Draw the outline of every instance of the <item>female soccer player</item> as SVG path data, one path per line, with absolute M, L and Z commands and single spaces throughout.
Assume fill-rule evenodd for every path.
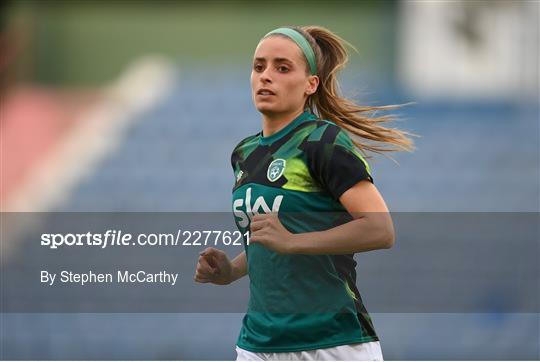
M 407 132 L 381 126 L 382 122 L 392 120 L 387 116 L 369 118 L 365 113 L 386 107 L 361 107 L 342 97 L 338 92 L 337 72 L 347 61 L 346 42 L 322 26 L 280 28 L 265 34 L 255 51 L 251 76 L 252 95 L 255 106 L 262 116 L 262 131 L 243 140 L 234 148 L 231 159 L 236 181 L 233 190 L 233 208 L 237 226 L 243 232 L 250 232 L 249 240 L 245 240 L 245 250 L 231 261 L 222 250 L 207 248 L 200 254 L 195 273 L 195 281 L 203 283 L 228 284 L 248 274 L 250 281 L 250 300 L 236 347 L 238 360 L 383 360 L 378 337 L 356 286 L 354 253 L 390 248 L 394 242 L 393 224 L 385 202 L 374 185 L 369 166 L 362 156 L 367 151 L 377 152 L 411 150 L 413 146 Z M 357 137 L 356 143 L 351 140 L 349 132 Z

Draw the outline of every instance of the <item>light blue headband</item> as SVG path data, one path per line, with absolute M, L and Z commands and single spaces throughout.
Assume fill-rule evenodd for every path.
M 311 75 L 317 75 L 317 70 L 315 54 L 311 46 L 304 36 L 299 32 L 293 29 L 289 28 L 278 28 L 266 34 L 264 37 L 274 34 L 280 34 L 284 35 L 288 37 L 292 40 L 299 46 L 306 58 L 308 62 L 310 69 Z

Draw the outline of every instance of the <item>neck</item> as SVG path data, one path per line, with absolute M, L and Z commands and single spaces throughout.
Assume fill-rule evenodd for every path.
M 305 111 L 301 109 L 291 113 L 283 114 L 263 114 L 262 131 L 263 129 L 263 137 L 268 137 L 278 132 L 285 127 Z

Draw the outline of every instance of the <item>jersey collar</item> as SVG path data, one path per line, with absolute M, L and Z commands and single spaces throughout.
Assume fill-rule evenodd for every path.
M 309 120 L 315 120 L 317 117 L 309 111 L 304 111 L 303 113 L 289 123 L 289 124 L 279 131 L 269 136 L 265 137 L 262 136 L 262 130 L 259 134 L 259 143 L 262 145 L 268 145 L 280 139 L 298 126 L 302 123 Z

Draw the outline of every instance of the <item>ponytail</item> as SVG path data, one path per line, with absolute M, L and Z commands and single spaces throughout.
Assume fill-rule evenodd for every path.
M 366 151 L 378 153 L 400 151 L 411 151 L 415 149 L 412 139 L 408 136 L 417 136 L 411 133 L 392 128 L 382 126 L 383 123 L 394 121 L 395 117 L 391 115 L 374 116 L 375 112 L 396 109 L 401 105 L 373 106 L 361 106 L 346 98 L 341 95 L 337 74 L 348 61 L 348 55 L 345 45 L 352 46 L 347 42 L 327 29 L 318 26 L 292 27 L 303 34 L 315 52 L 317 71 L 320 81 L 317 91 L 307 99 L 306 107 L 321 118 L 331 121 L 352 134 L 352 139 L 363 155 L 369 158 Z

